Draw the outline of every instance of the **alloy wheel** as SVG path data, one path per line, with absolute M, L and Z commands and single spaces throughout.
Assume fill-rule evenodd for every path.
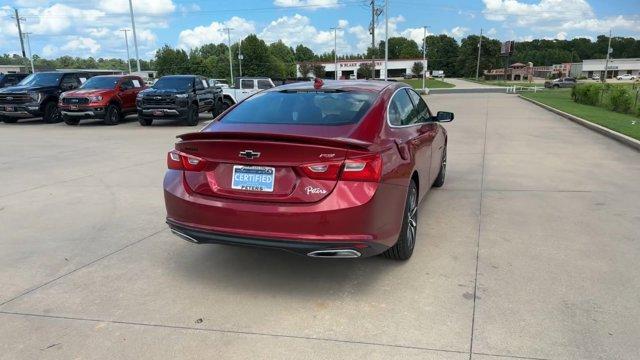
M 407 239 L 407 244 L 409 249 L 413 248 L 415 243 L 417 232 L 417 212 L 418 208 L 417 197 L 417 191 L 415 187 L 411 189 L 408 201 L 408 214 Z

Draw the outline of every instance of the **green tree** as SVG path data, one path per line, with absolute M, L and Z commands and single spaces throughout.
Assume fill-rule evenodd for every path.
M 424 65 L 423 63 L 418 61 L 419 62 L 414 62 L 413 66 L 412 67 L 412 74 L 416 76 L 420 76 L 422 73 L 424 69 Z
M 443 70 L 446 76 L 460 76 L 459 72 L 456 66 L 456 62 L 458 58 L 458 54 L 459 48 L 458 44 L 454 38 L 447 35 L 442 34 L 440 35 L 431 35 L 426 37 L 427 55 L 429 60 L 428 65 L 428 70 Z
M 301 44 L 295 48 L 295 57 L 296 61 L 301 62 L 307 61 L 312 61 L 315 59 L 315 55 L 311 49 Z
M 389 45 L 388 54 L 389 59 L 408 59 L 420 57 L 422 54 L 415 41 L 402 37 L 390 37 L 389 40 Z M 378 50 L 381 55 L 385 53 L 385 41 L 380 41 Z M 371 54 L 367 54 L 369 59 Z
M 362 78 L 367 79 L 371 78 L 372 72 L 372 66 L 371 62 L 361 62 L 357 70 L 357 76 L 360 80 Z
M 461 40 L 456 66 L 458 73 L 458 75 L 466 77 L 475 77 L 477 64 L 477 59 L 479 36 L 475 35 L 470 35 Z M 497 68 L 502 67 L 500 55 L 500 48 L 501 44 L 498 40 L 488 39 L 483 37 L 481 53 L 481 58 L 479 72 L 479 76 L 482 77 L 484 70 L 489 70 L 493 68 Z
M 313 68 L 313 64 L 309 62 L 305 61 L 300 63 L 299 64 L 299 71 L 301 75 L 302 78 L 306 77 L 311 73 L 312 73 Z
M 268 76 L 273 73 L 275 69 L 273 69 L 274 62 L 269 52 L 269 48 L 264 41 L 260 39 L 252 33 L 243 40 L 242 48 L 244 57 L 242 67 L 243 65 L 243 74 L 247 76 Z
M 166 45 L 156 51 L 155 61 L 157 74 L 161 76 L 172 74 L 188 74 L 191 70 L 189 58 L 186 52 L 180 49 L 174 49 Z
M 312 65 L 312 71 L 315 77 L 320 78 L 324 78 L 326 75 L 326 71 L 325 66 L 318 62 L 314 62 Z
M 269 51 L 271 55 L 275 58 L 272 62 L 277 69 L 277 73 L 280 75 L 279 78 L 296 78 L 296 66 L 295 68 L 296 58 L 293 49 L 287 46 L 280 40 L 269 45 Z

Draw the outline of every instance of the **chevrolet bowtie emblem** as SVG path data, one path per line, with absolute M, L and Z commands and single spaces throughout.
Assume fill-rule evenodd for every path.
M 255 152 L 252 150 L 244 150 L 239 153 L 239 156 L 248 159 L 252 159 L 257 158 L 259 157 L 261 153 L 259 152 Z

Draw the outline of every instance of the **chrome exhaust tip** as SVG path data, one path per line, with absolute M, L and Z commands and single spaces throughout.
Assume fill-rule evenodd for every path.
M 182 239 L 192 243 L 199 243 L 197 240 L 181 232 L 174 229 L 171 229 L 171 232 Z
M 311 257 L 322 258 L 356 258 L 361 256 L 361 253 L 355 250 L 347 249 L 336 249 L 334 250 L 319 250 L 308 253 L 307 256 Z

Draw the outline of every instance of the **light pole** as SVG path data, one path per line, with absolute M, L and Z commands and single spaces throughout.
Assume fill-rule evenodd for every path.
M 228 27 L 223 29 L 223 30 L 227 32 L 228 38 L 229 58 L 230 72 L 231 84 L 233 87 L 234 83 L 233 73 L 232 58 L 232 54 L 230 38 L 230 31 L 234 29 Z
M 128 42 L 128 37 L 127 32 L 131 30 L 128 29 L 121 29 L 120 31 L 124 32 L 125 41 L 127 57 L 127 61 L 129 72 L 130 75 L 132 71 L 130 60 L 130 56 Z
M 423 92 L 426 87 L 426 78 L 428 66 L 426 65 L 428 64 L 426 58 L 426 38 L 427 30 L 428 26 L 423 26 L 423 71 L 422 82 L 422 86 Z
M 610 55 L 611 51 L 612 53 L 611 44 L 611 37 L 612 35 L 611 30 L 610 28 L 609 36 L 607 52 L 606 58 L 605 69 L 604 78 L 603 76 L 602 82 L 606 82 L 606 81 L 608 74 L 608 66 Z
M 132 24 L 132 28 L 134 43 L 136 59 L 137 67 L 137 71 L 140 72 L 141 70 L 139 55 L 138 48 L 136 30 L 134 16 L 132 1 L 133 0 L 129 0 L 130 14 Z
M 242 76 L 242 64 L 243 56 L 241 50 L 242 43 L 242 39 L 240 39 L 239 44 L 239 52 L 238 56 L 239 62 L 239 74 L 241 78 Z
M 384 9 L 385 15 L 385 52 L 384 73 L 385 71 L 384 79 L 387 80 L 388 78 L 388 38 L 389 40 L 388 31 L 388 4 L 389 0 L 385 0 L 385 11 Z
M 479 72 L 481 53 L 481 47 L 482 45 L 483 31 L 481 27 L 480 37 L 478 45 L 478 55 L 477 60 L 476 77 L 475 77 L 477 81 L 479 78 Z
M 32 73 L 35 73 L 34 66 L 33 58 L 31 49 L 30 44 L 30 40 L 29 35 L 32 33 L 28 32 L 24 32 L 23 35 L 26 37 L 27 45 L 29 56 L 31 68 Z
M 337 30 L 341 30 L 343 28 L 339 27 L 333 27 L 329 29 L 334 31 L 334 66 L 335 80 L 338 80 L 338 74 L 337 55 Z

